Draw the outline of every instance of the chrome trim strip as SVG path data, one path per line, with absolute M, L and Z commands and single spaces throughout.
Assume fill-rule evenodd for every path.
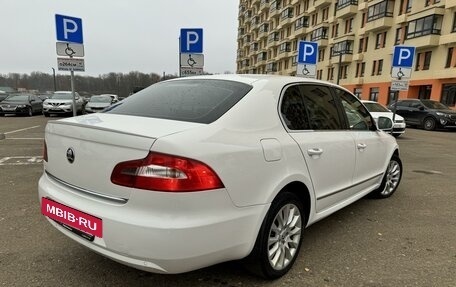
M 370 178 L 353 185 L 350 186 L 346 188 L 333 192 L 317 198 L 317 200 L 320 200 L 336 194 L 342 192 L 351 188 L 362 184 L 376 178 L 380 176 L 383 176 L 383 173 L 376 175 Z
M 128 202 L 127 198 L 116 197 L 102 194 L 82 188 L 76 186 L 68 183 L 54 176 L 47 171 L 45 171 L 46 175 L 60 184 L 61 184 L 67 187 L 75 190 L 79 192 L 87 194 L 106 200 L 114 201 L 115 202 L 124 204 Z

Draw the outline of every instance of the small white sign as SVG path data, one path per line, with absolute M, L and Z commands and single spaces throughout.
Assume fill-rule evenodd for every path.
M 184 67 L 202 68 L 204 65 L 204 55 L 202 54 L 194 54 L 182 53 L 181 55 L 180 53 L 181 62 L 181 66 Z
M 302 77 L 311 78 L 315 78 L 316 76 L 316 65 L 298 63 L 297 66 L 297 68 L 296 75 Z
M 84 45 L 82 44 L 71 43 L 61 42 L 56 42 L 56 47 L 57 55 L 61 56 L 78 57 L 84 57 Z
M 193 76 L 202 75 L 203 73 L 203 68 L 187 67 L 181 67 L 180 70 L 181 77 Z
M 391 85 L 391 91 L 407 91 L 409 87 L 409 81 L 407 80 L 392 80 Z
M 410 79 L 412 71 L 412 69 L 411 68 L 397 67 L 392 67 L 392 72 L 391 74 L 392 78 L 399 80 L 408 79 Z
M 58 66 L 58 70 L 63 71 L 85 71 L 85 68 L 84 59 L 76 58 L 57 58 Z

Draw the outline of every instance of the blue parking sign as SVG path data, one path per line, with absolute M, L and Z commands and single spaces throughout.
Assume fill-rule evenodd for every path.
M 416 48 L 411 46 L 394 46 L 393 59 L 392 67 L 399 67 L 410 68 L 413 66 L 413 62 Z
M 180 40 L 180 53 L 202 53 L 203 51 L 203 29 L 199 28 L 195 28 L 191 29 L 181 29 Z
M 55 17 L 57 37 L 57 41 L 83 44 L 82 20 L 81 18 L 78 18 L 67 16 L 56 14 Z
M 299 44 L 298 53 L 298 57 L 297 62 L 302 64 L 315 65 L 316 65 L 317 61 L 318 45 L 316 42 L 300 41 Z

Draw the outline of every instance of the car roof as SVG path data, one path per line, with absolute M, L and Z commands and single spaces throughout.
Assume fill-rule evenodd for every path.
M 277 75 L 253 74 L 222 74 L 218 75 L 207 75 L 197 76 L 178 78 L 167 80 L 170 81 L 179 81 L 191 79 L 205 79 L 222 80 L 226 80 L 235 81 L 255 86 L 256 82 L 260 82 L 265 80 L 272 83 L 283 85 L 294 83 L 315 83 L 322 84 L 334 87 L 338 87 L 347 91 L 349 91 L 342 87 L 332 83 L 320 80 L 313 79 L 293 76 Z

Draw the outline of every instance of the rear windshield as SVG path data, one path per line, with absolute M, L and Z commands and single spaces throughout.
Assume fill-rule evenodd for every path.
M 372 112 L 391 112 L 387 108 L 377 103 L 367 103 L 365 102 L 364 104 L 369 111 Z
M 210 123 L 216 120 L 231 108 L 251 90 L 252 86 L 242 83 L 224 80 L 193 79 L 189 80 L 170 81 L 157 83 L 131 96 L 109 108 L 105 111 L 106 113 L 138 116 L 201 123 Z

